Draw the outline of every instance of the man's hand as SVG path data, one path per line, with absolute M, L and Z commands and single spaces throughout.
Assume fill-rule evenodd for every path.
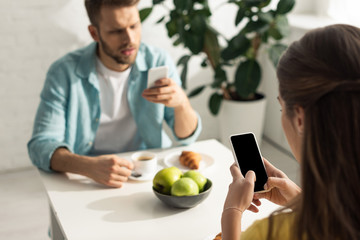
M 172 79 L 166 78 L 155 81 L 156 88 L 145 89 L 142 94 L 143 97 L 150 102 L 164 104 L 165 106 L 174 108 L 175 119 L 174 122 L 174 129 L 175 133 L 178 138 L 185 138 L 191 135 L 196 129 L 198 121 L 197 116 L 195 112 L 191 106 L 190 102 L 182 88 L 178 85 Z
M 93 157 L 79 155 L 72 153 L 66 148 L 58 148 L 54 153 L 51 159 L 51 169 L 55 171 L 62 172 L 66 172 L 78 174 L 86 176 L 90 178 L 99 183 L 112 187 L 122 187 L 124 182 L 126 182 L 131 173 L 133 166 L 132 162 L 130 162 L 115 155 L 104 155 Z
M 186 95 L 185 93 L 180 86 L 175 83 L 172 79 L 168 78 L 163 78 L 163 79 L 156 80 L 155 85 L 157 87 L 145 89 L 142 94 L 143 97 L 150 102 L 163 104 L 168 107 L 177 108 L 175 107 L 180 107 L 185 104 L 188 100 Z
M 122 187 L 124 182 L 126 182 L 131 174 L 131 170 L 133 169 L 133 164 L 130 162 L 115 155 L 103 155 L 94 157 L 89 166 L 89 172 L 85 175 L 97 182 L 111 187 L 118 187 L 118 188 Z

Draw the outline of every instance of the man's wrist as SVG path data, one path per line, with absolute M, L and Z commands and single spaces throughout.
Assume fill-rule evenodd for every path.
M 87 175 L 90 161 L 89 162 L 90 157 L 80 155 L 70 152 L 67 148 L 61 147 L 57 149 L 56 149 L 51 159 L 50 165 L 51 165 L 52 170 L 60 172 L 67 172 L 84 175 L 86 176 Z

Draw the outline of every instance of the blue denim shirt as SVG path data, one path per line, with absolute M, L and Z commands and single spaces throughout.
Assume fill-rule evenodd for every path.
M 50 66 L 41 95 L 41 99 L 35 119 L 32 137 L 28 144 L 29 155 L 34 165 L 46 171 L 50 171 L 50 160 L 55 150 L 60 147 L 65 147 L 76 154 L 85 155 L 89 154 L 98 129 L 101 112 L 99 94 L 99 86 L 96 69 L 96 42 L 88 46 L 70 53 L 61 58 Z M 170 147 L 172 143 L 162 127 L 164 119 L 174 132 L 174 110 L 163 105 L 152 103 L 144 99 L 141 94 L 147 86 L 147 72 L 152 67 L 164 65 L 169 66 L 169 75 L 176 83 L 181 84 L 175 65 L 168 54 L 161 50 L 142 43 L 129 77 L 127 96 L 130 110 L 136 123 L 142 143 L 139 150 L 153 148 L 163 148 Z M 201 132 L 201 121 L 198 114 L 198 124 L 194 133 L 186 139 L 178 139 L 174 133 L 174 139 L 180 144 L 185 145 L 194 142 Z

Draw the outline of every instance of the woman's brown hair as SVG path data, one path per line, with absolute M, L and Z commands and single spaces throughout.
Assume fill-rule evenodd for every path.
M 85 0 L 85 5 L 89 19 L 92 25 L 98 27 L 98 24 L 100 13 L 102 7 L 129 7 L 134 6 L 138 4 L 140 0 Z
M 289 119 L 294 116 L 294 106 L 298 105 L 303 107 L 305 111 L 304 134 L 303 147 L 301 157 L 301 182 L 302 192 L 295 205 L 295 210 L 297 218 L 294 228 L 297 239 L 302 239 L 302 235 L 311 240 L 360 239 L 360 216 L 359 212 L 360 194 L 360 56 L 360 29 L 349 25 L 332 25 L 308 32 L 305 36 L 291 45 L 282 57 L 277 68 L 280 95 L 284 101 Z

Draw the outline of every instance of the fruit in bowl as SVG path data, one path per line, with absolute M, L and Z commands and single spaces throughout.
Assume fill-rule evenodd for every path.
M 171 188 L 171 195 L 176 196 L 190 196 L 199 194 L 199 188 L 196 182 L 192 179 L 188 177 L 182 177 L 173 184 Z
M 199 188 L 199 192 L 202 192 L 204 188 L 207 181 L 206 177 L 204 176 L 199 172 L 195 170 L 190 170 L 186 172 L 185 172 L 183 176 L 184 177 L 188 177 L 194 180 L 198 186 Z
M 165 194 L 170 194 L 171 188 L 171 187 L 177 180 L 181 178 L 183 174 L 181 170 L 176 167 L 168 167 L 170 168 L 165 168 L 156 173 L 156 174 L 153 180 L 153 187 L 159 192 Z
M 175 167 L 169 167 L 173 170 L 170 171 L 165 168 L 159 171 L 155 176 L 153 180 L 153 192 L 161 201 L 170 206 L 178 208 L 189 208 L 194 207 L 200 203 L 207 198 L 211 190 L 212 186 L 212 182 L 201 174 L 200 172 L 193 170 L 188 171 L 183 174 L 178 168 L 181 173 L 179 176 L 178 171 L 173 169 L 178 169 Z M 165 181 L 160 181 L 164 173 L 173 174 L 175 175 L 172 177 L 167 176 L 167 179 L 172 179 L 179 178 L 171 183 L 168 180 L 167 184 L 167 188 L 170 184 L 170 191 L 163 191 L 163 188 L 159 188 L 159 182 L 163 182 Z

